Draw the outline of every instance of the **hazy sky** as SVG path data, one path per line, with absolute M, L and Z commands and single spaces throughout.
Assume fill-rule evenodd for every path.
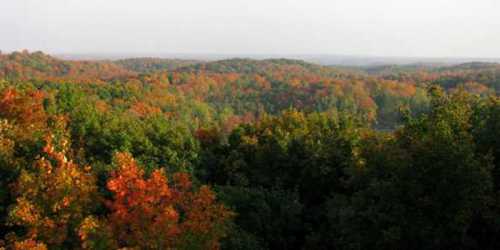
M 196 53 L 241 54 L 334 54 L 391 56 L 464 57 L 500 57 L 500 1 L 496 0 L 256 0 L 33 0 L 0 0 L 0 50 L 7 51 L 23 49 L 40 50 L 52 53 L 131 53 L 135 54 Z

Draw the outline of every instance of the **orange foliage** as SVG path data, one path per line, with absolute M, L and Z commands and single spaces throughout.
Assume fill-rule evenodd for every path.
M 142 249 L 158 249 L 181 248 L 186 247 L 187 238 L 197 237 L 201 240 L 200 244 L 206 249 L 214 249 L 218 247 L 218 240 L 225 234 L 221 227 L 232 214 L 225 208 L 216 202 L 214 193 L 205 186 L 195 193 L 192 189 L 190 179 L 186 174 L 181 173 L 173 175 L 173 184 L 169 186 L 168 181 L 162 170 L 154 170 L 149 178 L 144 178 L 144 171 L 140 169 L 134 159 L 128 153 L 120 153 L 115 156 L 120 169 L 113 173 L 107 184 L 108 189 L 114 194 L 114 200 L 107 202 L 111 212 L 109 220 L 114 234 L 118 241 L 122 243 L 124 247 L 138 247 Z
M 41 241 L 50 246 L 58 246 L 67 239 L 69 232 L 73 230 L 70 225 L 77 223 L 83 219 L 96 200 L 95 194 L 96 192 L 95 179 L 89 172 L 89 168 L 83 169 L 65 157 L 66 141 L 61 142 L 62 151 L 57 151 L 52 142 L 52 136 L 47 136 L 46 145 L 43 150 L 47 157 L 41 157 L 35 163 L 33 171 L 23 170 L 15 186 L 15 192 L 17 196 L 17 201 L 14 207 L 9 212 L 9 223 L 23 227 L 27 230 L 26 239 Z
M 384 90 L 395 96 L 410 97 L 414 96 L 416 92 L 416 87 L 414 84 L 408 83 L 404 83 L 393 81 L 383 81 L 379 84 L 381 84 Z
M 102 113 L 106 113 L 110 108 L 108 104 L 104 101 L 100 100 L 98 100 L 95 102 L 95 106 L 98 111 Z
M 18 242 L 15 242 L 13 248 L 15 250 L 47 250 L 47 246 L 45 244 L 34 241 L 34 240 L 29 239 L 27 240 L 22 241 Z
M 39 129 L 45 126 L 47 117 L 44 111 L 43 104 L 43 93 L 39 91 L 32 91 L 22 95 L 13 89 L 6 89 L 0 96 L 0 116 L 12 121 L 21 127 L 27 128 L 31 130 Z
M 143 102 L 135 102 L 130 109 L 130 112 L 135 115 L 139 117 L 146 117 L 152 115 L 161 113 L 161 109 L 157 107 L 154 107 Z
M 453 91 L 457 91 L 457 89 L 462 88 L 468 92 L 471 93 L 480 95 L 481 94 L 485 94 L 492 91 L 487 87 L 488 86 L 475 82 L 468 82 L 454 89 L 451 90 Z

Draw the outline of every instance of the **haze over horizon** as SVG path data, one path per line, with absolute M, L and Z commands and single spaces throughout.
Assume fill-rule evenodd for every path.
M 181 2 L 148 0 L 139 1 L 127 0 L 115 0 L 103 1 L 55 0 L 50 1 L 20 0 L 3 2 L 0 24 L 3 28 L 0 38 L 0 51 L 26 50 L 39 50 L 53 54 L 129 54 L 150 55 L 173 54 L 222 54 L 341 55 L 376 56 L 384 57 L 455 58 L 500 58 L 500 33 L 494 31 L 500 28 L 500 19 L 496 17 L 500 7 L 500 2 L 492 0 L 424 0 L 418 1 L 396 0 L 367 1 L 359 0 L 349 1 L 345 0 L 275 1 L 256 0 L 252 1 L 236 0 L 203 1 L 187 0 Z

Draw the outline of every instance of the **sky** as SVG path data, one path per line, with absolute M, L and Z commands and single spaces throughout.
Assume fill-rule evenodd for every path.
M 71 54 L 99 53 L 112 54 L 220 54 L 315 54 L 402 57 L 500 57 L 500 1 L 495 0 L 251 0 L 0 0 L 0 51 L 26 50 L 41 50 L 48 53 Z

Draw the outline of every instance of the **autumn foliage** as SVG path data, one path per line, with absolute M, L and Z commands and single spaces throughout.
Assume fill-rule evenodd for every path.
M 32 132 L 43 128 L 46 124 L 47 116 L 44 110 L 42 101 L 44 96 L 42 92 L 38 91 L 29 91 L 26 93 L 20 93 L 16 90 L 10 88 L 3 91 L 0 97 L 0 116 L 17 124 L 20 129 L 25 129 Z
M 51 116 L 46 113 L 42 104 L 43 94 L 36 92 L 21 93 L 9 88 L 3 92 L 1 100 L 0 114 L 3 119 L 0 128 L 1 168 L 9 168 L 3 164 L 15 165 L 30 161 L 13 161 L 18 145 L 31 138 L 35 132 L 48 134 L 42 138 L 43 145 L 40 152 L 29 166 L 21 168 L 16 180 L 9 185 L 14 203 L 9 207 L 6 226 L 20 229 L 5 234 L 4 241 L 0 241 L 0 247 L 6 246 L 10 249 L 114 249 L 120 247 L 128 247 L 142 249 L 217 249 L 221 238 L 225 236 L 227 230 L 226 223 L 234 215 L 216 200 L 215 194 L 206 186 L 194 188 L 187 173 L 172 174 L 170 184 L 163 170 L 156 169 L 147 178 L 144 171 L 128 153 L 116 153 L 116 171 L 112 172 L 105 187 L 113 195 L 106 202 L 99 190 L 96 176 L 91 166 L 77 163 L 70 158 L 76 157 L 68 138 L 67 121 L 63 116 Z M 38 141 L 34 140 L 29 143 L 36 150 Z M 109 212 L 101 210 L 106 206 Z
M 154 170 L 148 179 L 130 155 L 125 153 L 116 154 L 116 161 L 119 169 L 113 173 L 107 184 L 108 189 L 113 193 L 113 199 L 107 203 L 110 210 L 109 221 L 115 236 L 121 246 L 132 246 L 144 249 L 168 249 L 172 248 L 183 249 L 218 249 L 218 240 L 224 235 L 223 227 L 227 219 L 231 217 L 231 212 L 216 202 L 214 193 L 206 186 L 201 187 L 198 191 L 194 191 L 188 175 L 183 173 L 173 174 L 171 185 L 162 170 Z
M 92 211 L 101 200 L 97 192 L 96 179 L 90 171 L 91 167 L 81 167 L 66 158 L 66 141 L 61 142 L 61 150 L 56 150 L 52 136 L 47 136 L 43 153 L 35 163 L 32 170 L 23 170 L 14 188 L 17 195 L 16 203 L 9 212 L 9 224 L 26 228 L 24 236 L 11 233 L 7 236 L 8 244 L 14 249 L 44 249 L 63 246 L 74 248 L 95 249 L 105 249 L 119 247 L 129 247 L 141 249 L 219 249 L 219 240 L 226 235 L 226 223 L 234 214 L 217 201 L 215 195 L 206 185 L 195 190 L 188 175 L 184 173 L 173 174 L 171 184 L 162 170 L 154 170 L 148 178 L 129 153 L 117 153 L 116 158 L 117 170 L 111 174 L 106 186 L 112 194 L 112 199 L 105 202 L 111 212 L 107 216 L 99 217 L 92 215 Z
M 62 246 L 69 238 L 75 225 L 79 224 L 89 213 L 96 199 L 96 191 L 95 178 L 89 171 L 89 167 L 84 168 L 67 159 L 65 153 L 67 148 L 66 141 L 62 141 L 60 151 L 56 150 L 51 136 L 47 136 L 43 153 L 31 169 L 22 170 L 14 189 L 17 196 L 16 203 L 10 211 L 9 215 L 11 224 L 24 227 L 28 232 L 22 237 L 27 240 L 40 241 L 50 246 Z M 15 244 L 29 244 L 25 242 Z
M 452 66 L 385 66 L 343 68 L 317 65 L 289 59 L 233 59 L 205 62 L 148 58 L 113 61 L 65 61 L 40 53 L 23 51 L 0 55 L 0 250 L 123 249 L 236 249 L 240 250 L 291 249 L 500 249 L 500 139 L 500 65 L 476 63 Z

